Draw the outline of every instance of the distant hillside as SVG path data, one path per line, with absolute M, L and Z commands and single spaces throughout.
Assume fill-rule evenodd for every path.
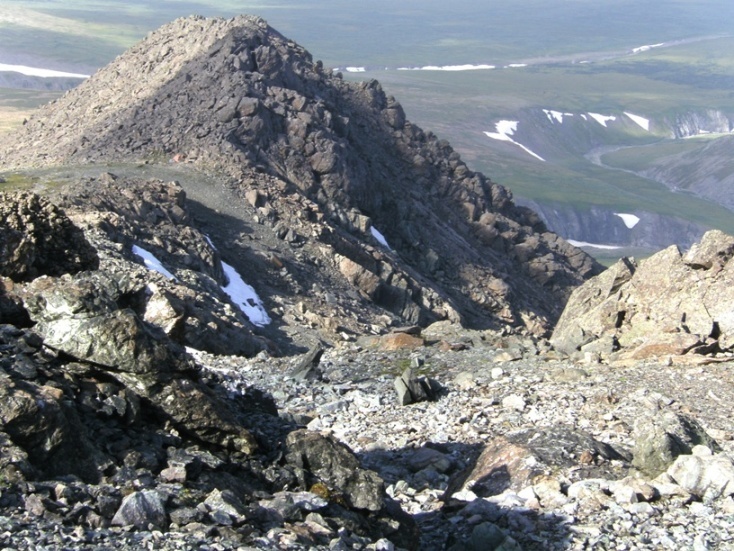
M 644 176 L 662 183 L 673 190 L 686 192 L 707 198 L 734 211 L 734 136 L 729 135 L 713 139 L 688 140 L 688 143 L 666 149 L 662 146 L 654 149 L 651 154 L 641 159 L 639 152 L 623 150 L 605 157 L 604 162 L 634 171 Z
M 686 137 L 695 136 L 712 142 L 734 129 L 734 102 L 731 94 L 733 38 L 727 34 L 677 37 L 671 29 L 676 17 L 658 21 L 653 30 L 660 38 L 615 51 L 583 50 L 584 45 L 577 41 L 578 55 L 569 57 L 546 55 L 527 60 L 527 64 L 499 65 L 491 70 L 369 72 L 349 76 L 354 79 L 378 75 L 387 90 L 400 96 L 411 119 L 434 129 L 437 134 L 450 140 L 469 166 L 492 176 L 493 180 L 511 189 L 524 205 L 539 205 L 539 211 L 550 228 L 566 238 L 609 246 L 645 247 L 649 252 L 676 243 L 685 248 L 700 238 L 705 230 L 712 227 L 734 233 L 734 213 L 713 194 L 700 194 L 694 183 L 665 182 L 643 171 L 649 168 L 662 168 L 666 154 L 695 150 Z M 615 224 L 615 213 L 632 213 L 641 220 L 633 232 L 623 225 Z M 632 12 L 617 4 L 614 24 L 632 19 Z M 501 134 L 496 125 L 515 123 L 512 135 L 497 139 L 488 134 Z M 701 165 L 719 166 L 719 181 L 725 165 L 713 159 L 713 153 Z M 567 36 L 572 42 L 589 29 L 583 28 Z
M 499 121 L 495 126 L 510 132 L 484 132 L 506 154 L 547 174 L 526 184 L 528 188 L 534 185 L 533 199 L 524 198 L 519 201 L 537 211 L 551 228 L 568 238 L 607 246 L 663 248 L 673 242 L 687 248 L 710 227 L 721 227 L 729 231 L 734 230 L 734 213 L 727 210 L 734 207 L 733 189 L 734 167 L 730 154 L 734 117 L 717 110 L 692 111 L 658 119 L 650 119 L 628 111 L 590 112 L 563 112 L 550 109 L 527 109 L 518 114 L 518 121 Z M 637 220 L 634 225 L 625 224 L 619 214 L 633 214 Z M 565 173 L 567 180 L 559 185 L 551 183 L 554 178 L 562 179 Z

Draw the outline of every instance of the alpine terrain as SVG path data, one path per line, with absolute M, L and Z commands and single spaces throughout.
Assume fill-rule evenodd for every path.
M 510 191 L 468 168 L 450 145 L 406 120 L 402 107 L 375 82 L 349 83 L 255 16 L 214 19 L 193 16 L 167 24 L 0 139 L 0 541 L 6 548 L 53 549 L 722 549 L 734 542 L 734 452 L 728 407 L 732 400 L 734 238 L 713 230 L 687 252 L 671 247 L 642 262 L 625 258 L 608 270 L 548 229 L 533 210 L 515 204 Z

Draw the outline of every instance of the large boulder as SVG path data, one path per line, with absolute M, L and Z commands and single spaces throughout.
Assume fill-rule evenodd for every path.
M 114 372 L 152 377 L 151 381 L 155 381 L 172 372 L 190 369 L 182 349 L 173 345 L 162 333 L 145 324 L 131 309 L 122 307 L 123 298 L 118 281 L 109 274 L 102 272 L 91 272 L 73 276 L 65 276 L 61 278 L 39 278 L 25 288 L 24 292 L 26 305 L 39 333 L 43 335 L 45 344 L 77 359 L 93 363 Z
M 40 372 L 49 365 L 42 361 L 42 341 L 37 334 L 0 324 L 0 450 L 0 472 L 5 480 L 16 478 L 16 473 L 29 477 L 42 473 L 48 476 L 73 474 L 88 482 L 96 482 L 100 476 L 99 469 L 106 467 L 107 461 L 94 445 L 84 424 L 62 389 L 52 382 L 45 381 Z
M 16 193 L 0 193 L 0 276 L 5 276 L 15 281 L 29 281 L 41 275 L 51 275 L 56 276 L 88 269 L 94 269 L 99 265 L 96 252 L 87 241 L 82 231 L 72 223 L 60 209 L 46 199 L 30 192 L 18 192 Z
M 687 491 L 707 502 L 723 497 L 734 495 L 734 460 L 726 454 L 713 454 L 711 450 L 705 446 L 695 446 L 690 455 L 680 455 L 668 469 L 666 474 Z
M 46 346 L 104 372 L 149 401 L 180 430 L 206 442 L 251 454 L 257 447 L 254 437 L 237 421 L 232 405 L 198 381 L 193 362 L 182 347 L 171 341 L 161 330 L 146 323 L 130 308 L 125 307 L 125 296 L 119 291 L 123 285 L 113 275 L 101 272 L 91 272 L 58 278 L 40 277 L 24 289 L 25 304 Z
M 479 497 L 487 497 L 500 494 L 506 490 L 520 491 L 524 488 L 530 486 L 540 477 L 547 475 L 556 475 L 563 470 L 573 470 L 572 476 L 579 479 L 621 474 L 610 464 L 614 459 L 626 464 L 629 458 L 627 453 L 597 440 L 584 431 L 565 426 L 541 429 L 521 429 L 497 438 L 485 446 L 473 467 L 464 471 L 452 481 L 446 493 L 445 498 L 465 490 L 470 490 Z
M 385 496 L 383 482 L 376 473 L 361 468 L 357 459 L 347 447 L 333 438 L 306 430 L 298 430 L 289 434 L 286 441 L 288 463 L 304 471 L 308 478 L 305 482 L 310 487 L 320 483 L 326 485 L 329 491 L 341 495 L 349 506 L 369 511 L 378 511 L 383 508 Z
M 625 258 L 600 275 L 593 278 L 573 292 L 551 338 L 554 348 L 569 354 L 587 350 L 602 351 L 602 356 L 612 357 L 612 352 L 621 349 L 614 357 L 641 359 L 658 356 L 675 356 L 693 352 L 704 353 L 730 349 L 734 344 L 734 310 L 730 307 L 734 300 L 734 237 L 715 230 L 706 233 L 701 241 L 684 254 L 674 245 L 639 263 Z
M 702 445 L 720 452 L 720 447 L 698 422 L 691 417 L 668 411 L 658 412 L 653 416 L 644 415 L 635 421 L 634 430 L 635 441 L 632 465 L 641 471 L 652 476 L 656 476 L 665 471 L 681 455 L 690 454 L 695 446 Z

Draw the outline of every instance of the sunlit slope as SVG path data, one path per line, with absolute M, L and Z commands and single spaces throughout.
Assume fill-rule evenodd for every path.
M 728 37 L 650 50 L 603 62 L 500 69 L 452 74 L 443 72 L 386 73 L 381 77 L 389 91 L 400 97 L 410 118 L 430 128 L 453 143 L 471 165 L 511 188 L 516 195 L 540 202 L 560 203 L 587 210 L 598 205 L 619 211 L 640 210 L 678 217 L 731 232 L 734 228 L 734 217 L 711 188 L 692 183 L 703 179 L 711 166 L 721 181 L 732 175 L 730 139 L 695 141 L 673 139 L 679 135 L 730 131 L 734 110 L 734 86 L 728 87 L 734 77 L 734 41 Z M 517 122 L 512 139 L 545 160 L 540 161 L 515 144 L 488 138 L 502 120 Z M 696 162 L 699 154 L 707 155 L 707 162 Z

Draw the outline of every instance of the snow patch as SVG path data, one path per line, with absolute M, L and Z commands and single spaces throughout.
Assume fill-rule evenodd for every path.
M 650 121 L 645 118 L 628 112 L 624 112 L 624 114 L 646 131 L 649 131 L 650 127 Z
M 164 267 L 162 263 L 150 252 L 136 245 L 132 245 L 132 253 L 143 259 L 144 264 L 147 269 L 157 272 L 172 280 L 176 280 L 176 277 Z
M 543 111 L 551 122 L 557 121 L 557 122 L 562 124 L 564 116 L 569 117 L 575 115 L 572 113 L 565 113 L 553 110 L 543 109 Z
M 617 216 L 621 218 L 627 228 L 630 229 L 634 228 L 639 222 L 640 218 L 635 215 L 631 214 L 621 213 L 613 213 Z
M 496 69 L 496 66 L 483 64 L 477 65 L 465 64 L 463 65 L 454 65 L 438 66 L 432 65 L 420 67 L 401 67 L 396 70 L 408 71 L 412 70 L 433 71 L 459 71 L 482 70 Z
M 509 137 L 513 135 L 517 129 L 518 121 L 503 120 L 496 123 L 496 132 L 484 132 L 484 134 L 493 139 L 510 142 L 518 146 L 534 157 L 542 161 L 546 161 L 544 159 L 523 145 L 513 140 L 513 139 Z
M 383 246 L 389 250 L 392 250 L 383 234 L 377 230 L 374 226 L 370 226 L 370 231 L 373 237 Z
M 245 283 L 237 271 L 229 264 L 222 262 L 223 269 L 229 284 L 221 288 L 243 312 L 254 325 L 262 327 L 270 323 L 271 320 L 264 307 L 262 302 L 252 286 Z
M 648 45 L 644 45 L 639 47 L 633 48 L 632 51 L 634 54 L 639 53 L 651 50 L 651 49 L 660 47 L 664 45 L 664 43 L 658 43 L 656 44 Z
M 572 245 L 576 247 L 588 247 L 607 250 L 615 250 L 623 248 L 620 246 L 597 244 L 582 241 L 578 241 L 569 239 L 567 242 Z
M 4 64 L 0 63 L 0 72 L 16 72 L 28 76 L 34 76 L 46 78 L 60 77 L 85 79 L 90 77 L 90 75 L 58 71 L 46 69 L 17 65 Z
M 609 115 L 609 116 L 596 113 L 589 113 L 587 114 L 600 124 L 605 127 L 607 127 L 607 123 L 611 121 L 616 121 L 616 116 Z

